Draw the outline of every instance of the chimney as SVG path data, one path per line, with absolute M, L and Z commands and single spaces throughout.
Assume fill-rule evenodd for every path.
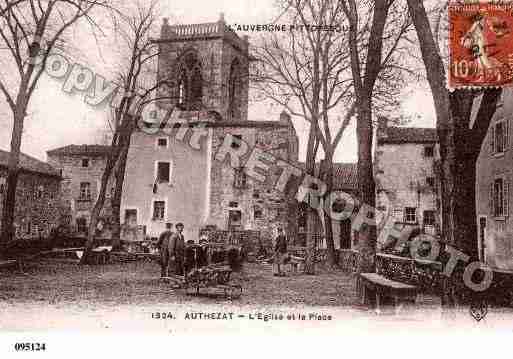
M 388 123 L 388 118 L 381 116 L 379 117 L 378 117 L 377 136 L 378 139 L 388 137 L 387 133 Z

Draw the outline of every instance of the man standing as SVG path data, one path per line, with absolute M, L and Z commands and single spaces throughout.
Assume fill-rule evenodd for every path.
M 287 241 L 282 228 L 280 226 L 277 231 L 278 233 L 274 249 L 273 272 L 273 276 L 286 276 L 281 270 L 280 265 L 284 263 L 286 257 L 287 247 Z
M 156 244 L 159 251 L 160 256 L 161 272 L 161 277 L 165 277 L 169 276 L 168 268 L 169 266 L 169 258 L 170 260 L 169 251 L 169 240 L 173 234 L 172 229 L 172 223 L 166 223 L 166 231 L 162 232 Z
M 174 274 L 182 276 L 184 275 L 184 270 L 183 266 L 184 262 L 184 250 L 185 248 L 183 232 L 184 226 L 181 222 L 176 225 L 176 231 L 170 238 L 168 247 L 169 253 L 169 266 L 172 266 L 172 270 Z

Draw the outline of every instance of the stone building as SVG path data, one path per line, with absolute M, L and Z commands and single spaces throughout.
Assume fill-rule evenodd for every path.
M 513 148 L 510 133 L 512 127 L 513 99 L 513 91 L 504 89 L 496 111 L 492 119 L 476 165 L 476 203 L 478 230 L 478 240 L 477 247 L 480 259 L 493 268 L 511 270 L 513 269 L 513 220 L 509 214 L 509 209 L 512 202 L 511 184 L 513 180 Z
M 61 198 L 63 205 L 69 209 L 70 217 L 70 223 L 75 231 L 79 234 L 86 234 L 90 220 L 91 213 L 97 199 L 102 177 L 106 163 L 107 156 L 111 149 L 110 146 L 98 145 L 69 145 L 67 146 L 47 151 L 47 155 L 48 161 L 51 165 L 62 173 Z M 110 214 L 110 198 L 113 192 L 113 182 L 111 179 L 106 196 L 106 201 L 102 215 L 107 219 Z
M 61 218 L 64 214 L 64 210 L 61 206 L 59 196 L 61 177 L 61 173 L 47 163 L 43 162 L 24 154 L 20 154 L 20 171 L 16 193 L 16 201 L 14 223 L 16 234 L 15 238 L 20 239 L 28 239 L 49 236 L 51 229 L 59 224 Z M 2 212 L 3 200 L 6 189 L 6 181 L 9 152 L 0 151 L 0 216 Z
M 277 121 L 248 121 L 248 67 L 250 61 L 247 38 L 240 39 L 225 23 L 222 17 L 218 22 L 201 24 L 171 26 L 165 20 L 160 37 L 159 78 L 169 80 L 170 86 L 158 96 L 169 98 L 160 102 L 156 113 L 162 113 L 171 108 L 181 109 L 182 118 L 156 131 L 146 131 L 143 126 L 133 134 L 128 157 L 125 183 L 121 208 L 121 222 L 144 227 L 148 236 L 155 237 L 164 230 L 166 222 L 184 222 L 186 239 L 197 239 L 200 229 L 207 225 L 223 229 L 260 230 L 268 238 L 275 235 L 274 231 L 277 226 L 292 227 L 289 214 L 292 199 L 284 193 L 277 193 L 273 185 L 279 174 L 278 168 L 269 168 L 267 179 L 263 184 L 254 180 L 247 175 L 244 165 L 252 148 L 259 148 L 290 163 L 296 163 L 298 154 L 298 139 L 289 116 L 284 112 Z M 237 139 L 229 146 L 234 151 L 248 149 L 237 168 L 233 168 L 228 161 L 220 161 L 217 155 L 227 138 Z M 191 130 L 200 125 L 206 129 L 199 144 L 191 145 Z
M 418 226 L 427 233 L 435 235 L 439 234 L 441 219 L 439 191 L 439 147 L 435 128 L 389 127 L 385 118 L 380 118 L 377 131 L 377 139 L 375 148 L 374 173 L 376 184 L 376 202 L 377 210 L 382 211 L 394 217 L 396 223 Z

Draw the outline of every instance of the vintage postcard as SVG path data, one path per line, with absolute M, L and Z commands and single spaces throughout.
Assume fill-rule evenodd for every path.
M 15 358 L 21 352 L 68 355 L 73 333 L 88 333 L 88 344 L 79 353 L 106 353 L 110 334 L 119 338 L 133 356 L 147 339 L 157 351 L 159 343 L 177 337 L 197 340 L 191 346 L 210 348 L 199 336 L 296 336 L 343 336 L 349 345 L 366 346 L 369 340 L 387 347 L 383 335 L 428 333 L 445 341 L 450 333 L 509 334 L 513 325 L 513 214 L 513 140 L 509 138 L 513 124 L 513 4 L 507 1 L 339 0 L 8 0 L 0 1 L 0 351 Z M 351 337 L 364 334 L 363 344 Z

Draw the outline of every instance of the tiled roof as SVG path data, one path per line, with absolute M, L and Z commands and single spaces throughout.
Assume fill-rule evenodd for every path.
M 106 155 L 111 152 L 111 146 L 91 144 L 91 145 L 83 144 L 85 145 L 75 145 L 70 145 L 54 149 L 46 152 L 49 155 L 82 155 L 97 156 L 101 156 Z
M 51 176 L 55 176 L 60 177 L 60 172 L 45 162 L 43 162 L 25 154 L 21 153 L 20 156 L 20 165 L 21 169 L 27 171 L 46 175 Z M 0 167 L 7 168 L 9 159 L 10 152 L 0 150 Z
M 358 188 L 357 163 L 334 163 L 333 190 L 355 190 Z M 319 167 L 319 163 L 316 163 L 315 170 L 318 174 Z M 305 169 L 305 163 L 300 163 L 300 168 Z
M 378 143 L 393 143 L 397 144 L 406 143 L 434 143 L 438 141 L 437 132 L 435 128 L 425 128 L 403 127 L 387 127 L 384 131 L 386 131 L 386 134 L 382 131 L 378 131 L 378 135 L 377 137 Z

